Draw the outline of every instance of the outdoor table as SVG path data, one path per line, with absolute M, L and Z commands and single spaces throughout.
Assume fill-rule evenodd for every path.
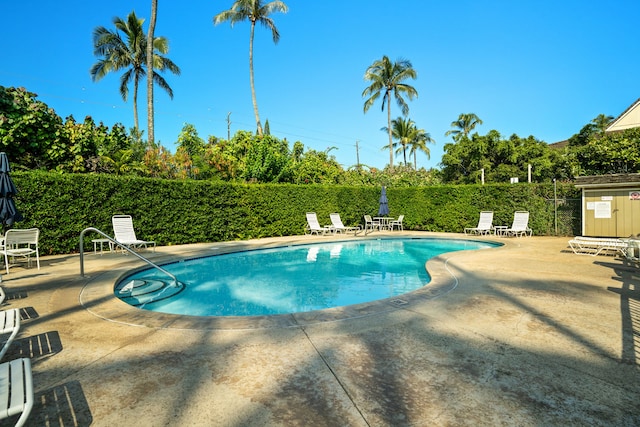
M 493 231 L 495 236 L 503 236 L 505 232 L 509 227 L 510 226 L 493 226 Z
M 380 224 L 380 230 L 385 229 L 389 230 L 390 228 L 390 222 L 394 220 L 395 220 L 395 218 L 389 217 L 375 217 L 372 219 L 377 220 L 378 220 Z
M 103 252 L 103 244 L 106 243 L 109 245 L 109 250 L 112 251 L 113 246 L 110 240 L 102 238 L 103 239 L 93 239 L 92 241 L 94 248 L 94 254 L 98 253 L 97 252 L 97 246 L 99 243 L 100 250 L 100 254 L 104 253 Z

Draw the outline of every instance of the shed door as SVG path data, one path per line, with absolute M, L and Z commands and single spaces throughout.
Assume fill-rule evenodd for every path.
M 589 236 L 612 237 L 626 237 L 640 233 L 640 198 L 634 198 L 633 193 L 640 193 L 640 189 L 625 189 L 623 190 L 585 190 L 584 197 L 585 206 L 583 206 L 583 234 Z

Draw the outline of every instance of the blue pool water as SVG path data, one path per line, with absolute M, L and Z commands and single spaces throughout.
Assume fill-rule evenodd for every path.
M 177 295 L 157 301 L 137 305 L 142 308 L 158 312 L 204 316 L 253 316 L 303 312 L 362 303 L 400 295 L 420 288 L 431 280 L 424 266 L 428 259 L 447 252 L 495 247 L 493 243 L 464 240 L 422 238 L 424 239 L 383 239 L 325 243 L 257 250 L 205 257 L 163 265 L 164 269 L 175 275 L 186 286 Z M 167 279 L 162 273 L 153 268 L 128 276 L 116 285 L 116 293 L 128 283 Z

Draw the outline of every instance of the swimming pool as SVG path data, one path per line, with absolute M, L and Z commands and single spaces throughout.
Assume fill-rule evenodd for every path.
M 447 252 L 488 248 L 500 246 L 496 243 L 468 240 L 424 238 L 370 239 L 292 246 L 269 249 L 262 249 L 210 256 L 170 263 L 161 267 L 173 274 L 185 285 L 183 290 L 168 298 L 159 290 L 160 300 L 136 300 L 132 304 L 144 309 L 166 313 L 202 316 L 252 316 L 304 312 L 357 304 L 396 296 L 421 288 L 431 280 L 424 266 L 428 259 Z M 132 274 L 119 281 L 115 288 L 116 295 L 122 298 L 122 289 L 135 283 L 167 281 L 160 271 L 149 269 Z

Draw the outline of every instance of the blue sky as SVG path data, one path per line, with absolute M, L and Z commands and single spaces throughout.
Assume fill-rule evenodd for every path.
M 377 103 L 364 115 L 362 92 L 368 84 L 362 79 L 367 66 L 384 55 L 410 60 L 419 76 L 412 82 L 420 96 L 410 102 L 410 117 L 437 142 L 430 146 L 431 158 L 418 156 L 418 167 L 438 167 L 445 145 L 451 138 L 443 136 L 460 113 L 476 113 L 485 123 L 476 130 L 483 135 L 495 128 L 506 138 L 514 133 L 522 137 L 532 136 L 549 143 L 567 139 L 599 114 L 618 116 L 640 96 L 640 46 L 637 35 L 637 18 L 640 14 L 640 1 L 614 0 L 606 3 L 587 0 L 488 1 L 366 0 L 288 0 L 289 13 L 272 15 L 282 39 L 274 46 L 269 30 L 256 28 L 254 59 L 257 99 L 262 121 L 268 118 L 272 135 L 322 151 L 328 149 L 345 168 L 356 164 L 356 140 L 361 163 L 382 168 L 388 163 L 388 151 L 381 150 L 388 140 L 380 128 L 386 125 L 386 114 Z M 64 118 L 71 114 L 80 122 L 87 115 L 110 126 L 119 121 L 129 128 L 134 124 L 131 97 L 126 104 L 118 92 L 120 73 L 92 83 L 88 69 L 98 60 L 93 54 L 92 33 L 96 26 L 113 28 L 112 17 L 124 17 L 134 9 L 139 17 L 149 18 L 150 1 L 137 0 L 104 2 L 30 0 L 4 3 L 0 39 L 4 40 L 0 64 L 0 86 L 25 86 Z M 210 135 L 227 138 L 227 114 L 231 112 L 231 135 L 238 130 L 255 130 L 249 83 L 248 59 L 249 23 L 212 25 L 212 16 L 231 7 L 233 0 L 175 2 L 160 0 L 156 35 L 170 39 L 169 57 L 181 68 L 181 76 L 164 75 L 175 93 L 173 101 L 161 90 L 156 88 L 156 140 L 174 152 L 176 138 L 186 122 L 194 125 L 203 140 Z M 140 126 L 146 130 L 146 93 L 143 86 L 139 95 Z M 401 114 L 393 104 L 392 119 Z

